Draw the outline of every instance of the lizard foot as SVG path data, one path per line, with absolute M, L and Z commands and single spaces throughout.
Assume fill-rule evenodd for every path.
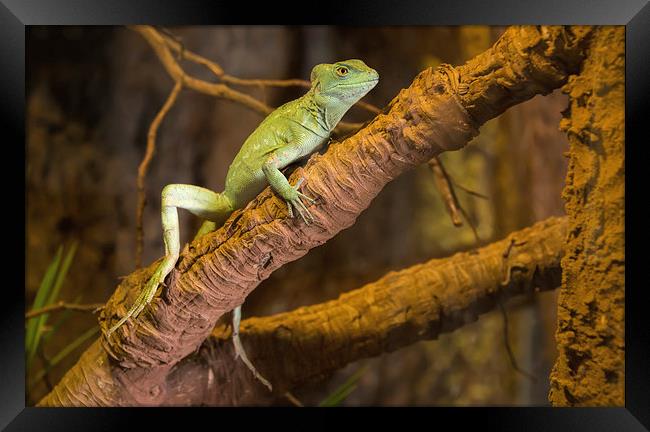
M 304 178 L 300 178 L 295 185 L 291 187 L 292 193 L 289 198 L 285 200 L 287 204 L 289 216 L 292 218 L 294 217 L 293 208 L 296 210 L 305 223 L 308 225 L 315 220 L 300 198 L 307 200 L 311 205 L 317 201 L 312 198 L 298 191 L 299 188 L 304 181 Z
M 171 270 L 168 265 L 168 261 L 172 261 L 166 258 L 156 269 L 151 277 L 148 281 L 145 286 L 136 299 L 134 303 L 124 316 L 113 326 L 106 332 L 107 339 L 131 317 L 136 318 L 151 301 L 157 291 L 159 285 L 164 284 L 164 279 Z

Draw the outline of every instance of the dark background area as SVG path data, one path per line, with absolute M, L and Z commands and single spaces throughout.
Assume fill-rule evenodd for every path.
M 77 240 L 79 247 L 60 295 L 63 300 L 90 303 L 107 301 L 120 278 L 135 269 L 136 174 L 145 150 L 148 127 L 174 85 L 148 44 L 136 33 L 122 27 L 29 27 L 27 30 L 27 305 L 31 304 L 42 277 L 58 246 Z M 421 342 L 399 351 L 353 364 L 322 381 L 308 384 L 294 392 L 305 404 L 315 404 L 362 367 L 367 367 L 345 405 L 547 405 L 548 375 L 554 359 L 555 297 L 554 291 L 507 303 L 510 343 L 520 366 L 538 377 L 534 382 L 513 370 L 504 345 L 503 318 L 497 310 L 437 341 Z M 228 74 L 242 78 L 307 79 L 314 64 L 359 57 L 380 73 L 380 84 L 363 100 L 382 108 L 423 69 L 443 63 L 459 64 L 488 48 L 504 29 L 484 26 L 431 27 L 330 27 L 221 26 L 171 28 L 187 48 L 220 64 Z M 330 299 L 382 276 L 387 272 L 477 245 L 470 227 L 453 227 L 427 166 L 419 167 L 389 184 L 352 227 L 299 260 L 280 268 L 250 295 L 243 307 L 244 317 L 267 315 Z M 490 197 L 484 201 L 458 190 L 459 198 L 477 227 L 482 245 L 551 215 L 563 214 L 562 190 L 566 168 L 566 137 L 558 129 L 561 111 L 567 106 L 566 96 L 558 92 L 516 106 L 482 127 L 480 136 L 464 149 L 441 157 L 456 182 Z M 161 189 L 168 183 L 190 183 L 222 191 L 228 166 L 244 140 L 263 118 L 244 106 L 184 89 L 159 129 L 156 152 L 147 177 L 147 205 L 144 218 L 145 236 L 143 262 L 145 266 L 163 254 L 159 209 Z M 83 332 L 97 324 L 94 314 L 74 312 L 49 340 L 27 376 L 32 376 Z M 86 346 L 81 344 L 29 391 L 29 405 L 39 400 L 75 361 Z M 239 88 L 275 107 L 304 93 L 302 88 L 270 89 Z M 181 241 L 188 241 L 201 223 L 195 216 L 181 211 Z M 206 80 L 215 80 L 208 71 L 188 63 L 185 71 Z M 367 121 L 371 113 L 354 107 L 344 120 Z

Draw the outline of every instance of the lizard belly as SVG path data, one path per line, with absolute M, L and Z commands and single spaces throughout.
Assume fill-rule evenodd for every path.
M 327 137 L 318 135 L 301 123 L 291 119 L 286 119 L 277 114 L 272 113 L 249 137 L 245 142 L 229 168 L 226 180 L 225 191 L 233 203 L 235 208 L 241 208 L 245 206 L 261 192 L 269 184 L 262 168 L 272 153 L 286 146 L 293 146 L 298 149 L 295 159 L 277 167 L 281 169 L 287 165 L 312 153 L 326 141 Z
M 267 124 L 269 117 L 248 137 L 229 168 L 225 183 L 226 191 L 237 209 L 245 206 L 263 190 L 269 184 L 261 168 L 267 159 L 269 154 L 286 144 L 278 136 L 278 131 Z
M 257 169 L 251 169 L 248 167 L 233 163 L 226 181 L 225 192 L 230 198 L 235 208 L 239 209 L 244 207 L 262 191 L 268 184 L 267 180 L 261 168 Z

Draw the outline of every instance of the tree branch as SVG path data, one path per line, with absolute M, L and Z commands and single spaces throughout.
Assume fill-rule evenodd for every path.
M 478 126 L 511 106 L 540 94 L 546 94 L 565 83 L 569 75 L 576 72 L 584 54 L 584 44 L 591 31 L 589 27 L 513 27 L 507 31 L 492 48 L 459 68 L 427 69 L 418 75 L 409 88 L 401 91 L 385 112 L 353 136 L 330 146 L 325 155 L 313 155 L 305 167 L 297 169 L 289 180 L 293 183 L 300 177 L 306 177 L 305 194 L 319 198 L 319 203 L 309 208 L 316 222 L 306 227 L 300 220 L 288 218 L 285 204 L 267 188 L 244 209 L 234 212 L 222 228 L 194 242 L 184 250 L 164 289 L 153 300 L 135 322 L 130 322 L 118 329 L 110 341 L 103 338 L 91 347 L 48 396 L 41 401 L 41 405 L 157 405 L 166 401 L 166 382 L 172 368 L 181 360 L 199 348 L 221 316 L 242 303 L 248 294 L 277 268 L 300 257 L 354 223 L 356 218 L 389 181 L 444 151 L 460 149 L 476 135 Z M 125 313 L 156 267 L 156 263 L 124 279 L 102 313 L 100 325 L 105 328 Z M 461 96 L 457 89 L 467 90 Z
M 477 320 L 479 315 L 494 310 L 499 303 L 511 297 L 559 287 L 561 282 L 560 262 L 567 233 L 567 218 L 550 218 L 529 228 L 513 233 L 507 238 L 476 250 L 460 253 L 444 259 L 437 259 L 386 275 L 377 281 L 341 295 L 338 299 L 263 318 L 250 318 L 241 323 L 241 337 L 251 359 L 263 375 L 272 381 L 278 394 L 329 374 L 349 363 L 395 350 L 422 340 L 430 340 Z M 257 404 L 269 399 L 268 391 L 234 358 L 230 327 L 223 325 L 217 327 L 198 353 L 183 360 L 167 380 L 166 405 L 228 405 Z M 502 253 L 511 243 L 511 239 L 516 239 L 516 245 L 505 258 Z M 503 285 L 504 274 L 509 271 L 513 273 L 508 284 Z M 237 387 L 247 388 L 248 392 L 237 391 Z M 191 393 L 190 388 L 202 390 Z M 208 380 L 210 374 L 217 379 Z
M 156 53 L 165 69 L 175 82 L 182 80 L 185 86 L 201 93 L 218 97 L 238 103 L 265 116 L 271 113 L 275 109 L 249 95 L 232 89 L 227 85 L 222 83 L 212 83 L 187 75 L 171 53 L 170 46 L 180 53 L 180 44 L 161 34 L 152 26 L 136 25 L 129 28 L 140 34 L 150 45 Z M 242 85 L 280 85 L 279 80 L 246 80 L 233 77 L 224 73 L 220 66 L 196 54 L 182 50 L 183 56 L 207 67 L 225 82 Z M 338 133 L 355 131 L 361 127 L 362 123 L 354 123 L 340 122 L 334 131 Z M 290 80 L 288 85 L 296 85 L 298 80 Z M 360 105 L 368 108 L 368 103 Z
M 444 203 L 448 213 L 454 226 L 459 227 L 463 224 L 460 211 L 461 206 L 456 195 L 449 177 L 444 166 L 438 157 L 434 156 L 428 163 L 434 175 L 434 181 Z
M 178 80 L 166 100 L 163 106 L 157 114 L 150 126 L 147 136 L 147 143 L 145 155 L 138 168 L 137 185 L 138 201 L 136 213 L 136 269 L 141 267 L 142 263 L 143 239 L 144 239 L 143 224 L 143 218 L 146 201 L 145 186 L 145 180 L 151 160 L 155 151 L 155 144 L 158 130 L 161 123 L 164 118 L 174 104 L 183 86 L 182 80 Z
M 163 39 L 170 48 L 178 53 L 183 58 L 205 67 L 210 70 L 213 74 L 224 82 L 234 85 L 246 86 L 269 87 L 302 87 L 308 89 L 312 86 L 309 81 L 300 79 L 243 79 L 225 73 L 220 65 L 197 54 L 184 48 L 179 42 L 167 36 L 163 35 Z M 376 114 L 382 112 L 379 108 L 366 102 L 359 101 L 354 105 Z
M 52 312 L 58 310 L 70 310 L 77 311 L 94 312 L 102 309 L 105 305 L 101 303 L 87 304 L 83 304 L 67 303 L 63 301 L 60 301 L 38 309 L 34 309 L 29 311 L 25 313 L 25 318 L 28 319 L 44 314 Z

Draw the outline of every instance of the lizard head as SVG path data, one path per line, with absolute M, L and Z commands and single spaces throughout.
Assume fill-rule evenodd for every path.
M 337 100 L 350 105 L 354 104 L 370 91 L 378 83 L 379 77 L 377 71 L 367 66 L 363 61 L 356 59 L 352 59 L 329 64 L 320 64 L 315 66 L 312 71 L 311 76 L 312 89 L 321 97 Z

